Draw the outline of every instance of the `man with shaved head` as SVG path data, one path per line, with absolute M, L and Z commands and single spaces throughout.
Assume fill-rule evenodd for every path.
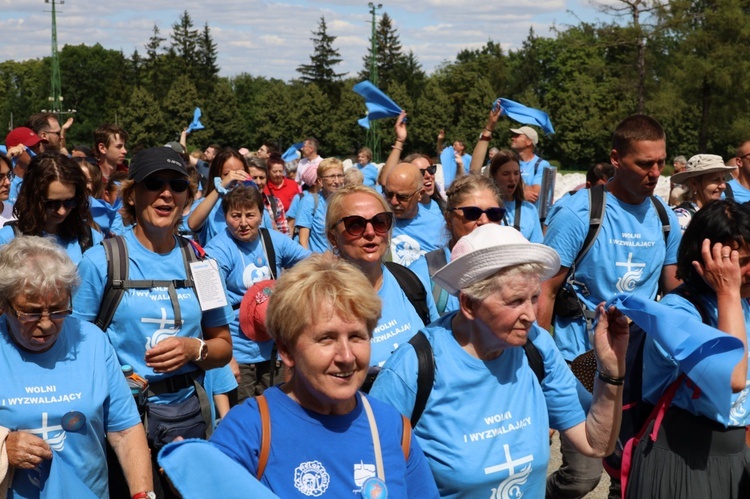
M 422 171 L 418 167 L 410 163 L 399 163 L 388 173 L 383 190 L 383 194 L 394 213 L 395 219 L 391 242 L 392 260 L 403 265 L 408 265 L 424 254 L 446 244 L 447 233 L 444 229 L 444 219 L 432 212 L 419 201 L 424 191 Z

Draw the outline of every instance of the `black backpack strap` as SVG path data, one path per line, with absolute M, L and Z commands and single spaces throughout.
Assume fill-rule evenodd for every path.
M 271 208 L 273 217 L 273 222 L 275 223 L 278 216 L 278 209 L 276 199 L 273 195 L 266 195 L 267 199 Z
M 273 280 L 277 279 L 276 270 L 276 259 L 275 250 L 273 245 L 271 239 L 269 231 L 265 228 L 260 228 L 260 234 L 261 240 L 266 256 L 270 274 Z
M 581 250 L 578 254 L 573 265 L 574 268 L 580 263 L 588 251 L 590 250 L 597 238 L 602 225 L 606 207 L 605 190 L 605 186 L 599 185 L 588 189 L 589 201 L 589 229 Z
M 128 252 L 122 236 L 116 236 L 112 238 L 106 239 L 102 243 L 104 247 L 106 262 L 107 260 L 107 280 L 105 285 L 104 292 L 99 311 L 94 322 L 95 325 L 104 331 L 108 328 L 123 296 L 125 291 L 123 285 L 128 276 Z
M 515 206 L 514 221 L 513 226 L 519 233 L 521 230 L 521 219 L 522 199 L 515 199 Z
M 418 363 L 417 384 L 417 389 L 414 407 L 412 411 L 411 422 L 412 428 L 415 428 L 423 413 L 434 383 L 435 371 L 435 365 L 433 352 L 430 342 L 421 330 L 408 341 L 413 347 L 417 356 Z
M 537 156 L 537 161 L 535 162 L 534 169 L 534 176 L 536 176 L 538 169 L 539 166 L 542 161 L 542 158 Z
M 397 281 L 399 285 L 421 319 L 424 325 L 428 325 L 431 321 L 429 311 L 427 304 L 427 294 L 422 283 L 413 271 L 395 262 L 383 262 Z
M 725 189 L 724 193 L 725 199 L 729 199 L 734 200 L 734 195 L 733 190 L 729 182 L 725 182 Z
M 530 339 L 527 340 L 523 347 L 525 353 L 530 367 L 538 379 L 540 385 L 541 385 L 545 376 L 544 363 L 542 355 Z
M 447 302 L 447 291 L 435 283 L 432 277 L 439 269 L 447 265 L 447 258 L 443 247 L 424 254 L 428 265 L 428 271 L 430 278 L 432 294 L 439 314 L 443 315 Z
M 650 196 L 650 199 L 656 210 L 658 214 L 661 223 L 665 246 L 667 245 L 669 234 L 671 230 L 671 226 L 667 212 L 665 207 L 663 203 L 658 199 L 654 196 Z
M 14 237 L 18 237 L 22 235 L 22 234 L 18 226 L 18 220 L 11 220 L 4 223 L 3 227 L 9 226 L 12 228 Z

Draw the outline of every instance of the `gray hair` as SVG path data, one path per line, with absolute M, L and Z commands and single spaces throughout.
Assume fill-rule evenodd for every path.
M 35 294 L 42 295 L 66 292 L 70 294 L 79 283 L 79 279 L 76 266 L 62 248 L 51 238 L 46 238 L 35 236 L 19 236 L 0 249 L 0 273 L 3 277 L 0 281 L 0 303 L 7 305 L 15 298 L 23 294 L 30 295 Z
M 674 158 L 673 163 L 676 163 L 687 164 L 687 158 L 683 155 L 679 155 Z
M 545 274 L 546 270 L 542 263 L 530 262 L 504 268 L 488 277 L 476 282 L 465 288 L 461 289 L 461 293 L 467 296 L 473 301 L 480 302 L 499 291 L 510 278 L 519 275 L 530 277 L 539 277 L 541 282 L 541 276 Z

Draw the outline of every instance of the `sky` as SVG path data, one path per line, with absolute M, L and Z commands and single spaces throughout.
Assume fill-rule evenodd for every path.
M 63 5 L 56 1 L 58 46 L 99 43 L 105 48 L 119 50 L 129 57 L 136 48 L 142 56 L 155 23 L 166 38 L 183 11 L 187 9 L 197 29 L 207 23 L 218 47 L 220 72 L 223 77 L 243 73 L 289 80 L 298 76 L 295 68 L 308 62 L 313 49 L 312 37 L 321 16 L 325 17 L 329 34 L 337 37 L 334 44 L 344 60 L 335 70 L 353 77 L 362 69 L 371 31 L 371 15 L 366 1 L 337 0 L 325 1 L 295 0 L 272 2 L 257 0 L 170 1 L 158 0 L 134 0 L 115 2 L 103 0 L 66 0 Z M 398 31 L 404 52 L 411 50 L 416 54 L 424 70 L 430 73 L 444 61 L 452 61 L 460 50 L 481 48 L 488 40 L 500 43 L 505 50 L 519 48 L 532 27 L 538 36 L 551 36 L 551 28 L 577 24 L 581 20 L 607 19 L 590 0 L 386 0 L 378 14 L 388 13 Z M 0 61 L 13 60 L 20 61 L 48 56 L 51 52 L 51 0 L 0 0 Z

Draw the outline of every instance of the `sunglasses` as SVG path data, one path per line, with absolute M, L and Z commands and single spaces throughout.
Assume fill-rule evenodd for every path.
M 73 198 L 62 200 L 53 200 L 47 199 L 43 202 L 46 210 L 55 211 L 59 211 L 62 206 L 67 210 L 74 208 L 77 204 L 77 199 Z
M 366 230 L 368 223 L 372 225 L 374 231 L 379 234 L 387 234 L 391 228 L 393 219 L 393 214 L 388 212 L 381 212 L 369 219 L 356 215 L 344 217 L 336 222 L 337 225 L 343 222 L 346 232 L 353 236 L 362 236 Z
M 437 169 L 437 165 L 432 165 L 424 169 L 421 169 L 421 170 L 423 177 L 425 173 L 427 173 L 431 175 L 433 175 L 436 173 Z
M 171 190 L 176 193 L 180 193 L 186 191 L 189 186 L 189 179 L 179 178 L 168 179 L 160 177 L 149 176 L 142 181 L 147 190 L 156 192 L 164 189 L 164 185 L 168 183 Z
M 486 214 L 489 221 L 496 223 L 501 222 L 506 212 L 505 208 L 494 207 L 484 210 L 478 207 L 472 206 L 461 207 L 451 208 L 450 211 L 461 210 L 465 219 L 469 221 L 478 221 L 482 214 Z
M 398 202 L 405 203 L 411 200 L 414 195 L 418 193 L 422 189 L 419 189 L 411 194 L 401 194 L 393 192 L 383 188 L 383 195 L 385 199 L 389 201 L 395 196 Z

